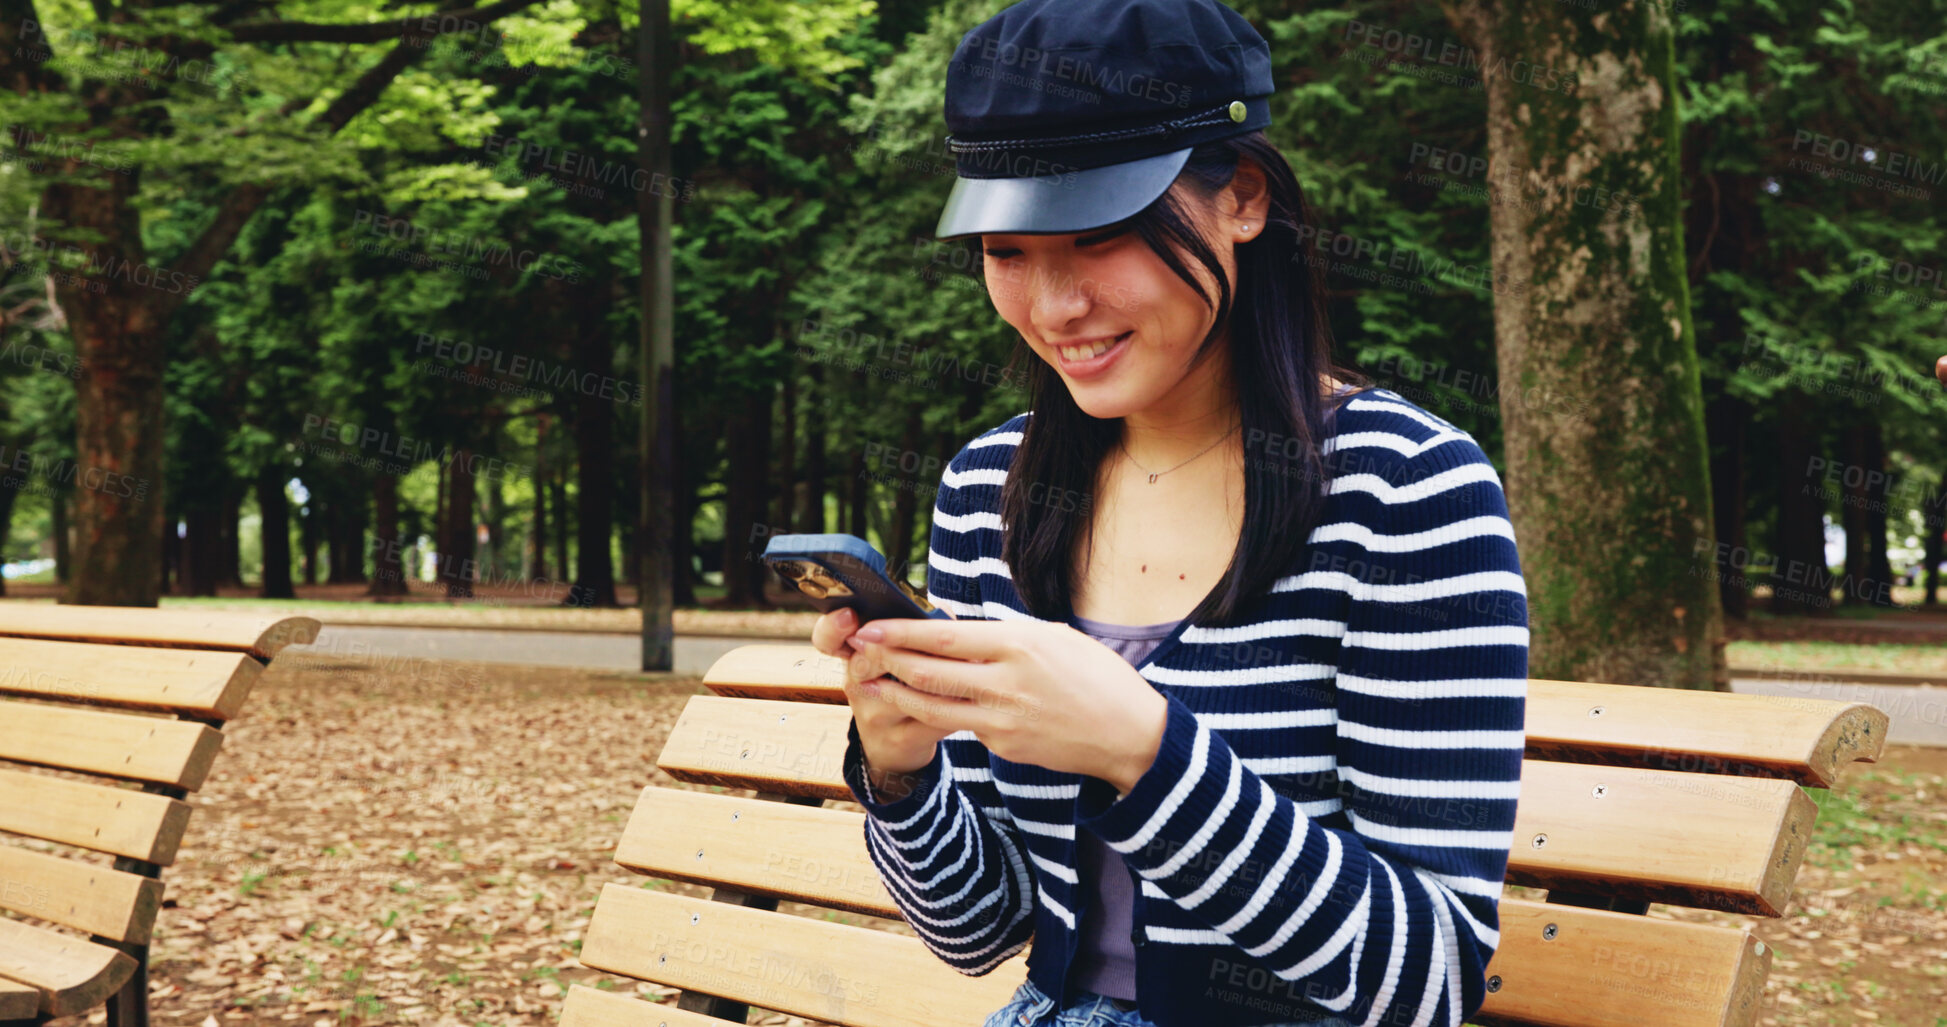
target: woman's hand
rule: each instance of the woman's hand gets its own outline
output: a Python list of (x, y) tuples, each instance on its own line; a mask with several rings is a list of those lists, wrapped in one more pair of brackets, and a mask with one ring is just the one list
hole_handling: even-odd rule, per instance
[(877, 619), (850, 636), (847, 642), (859, 654), (852, 663), (870, 662), (873, 673), (897, 676), (876, 681), (881, 702), (941, 736), (968, 729), (993, 753), (1010, 761), (1099, 777), (1126, 793), (1153, 763), (1167, 720), (1167, 701), (1129, 663), (1109, 648), (1067, 625), (1034, 621), (962, 621)]
[(823, 654), (846, 659), (845, 693), (858, 729), (868, 774), (875, 793), (893, 801), (909, 793), (912, 783), (903, 778), (931, 763), (938, 741), (957, 728), (942, 730), (923, 723), (886, 701), (878, 690), (880, 673), (872, 662), (858, 658), (855, 649), (845, 641), (859, 627), (855, 612), (844, 608), (820, 615), (812, 631), (812, 645)]

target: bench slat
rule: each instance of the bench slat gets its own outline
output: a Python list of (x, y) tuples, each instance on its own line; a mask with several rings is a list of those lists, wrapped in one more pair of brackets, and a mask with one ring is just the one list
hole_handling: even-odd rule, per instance
[[(1526, 709), (1527, 756), (1546, 760), (1781, 778), (1816, 787), (1831, 787), (1845, 766), (1854, 761), (1876, 762), (1884, 748), (1887, 714), (1865, 703), (1705, 692), (1645, 687), (1619, 694), (1617, 685), (1530, 679)], [(805, 645), (744, 645), (721, 656), (704, 675), (704, 684), (721, 696), (843, 705), (843, 662)], [(1601, 715), (1589, 716), (1594, 707), (1604, 707)]]
[[(1782, 915), (1809, 838), (1817, 807), (1790, 781), (1529, 760), (1525, 761), (1507, 881), (1544, 888), (1586, 891), (1767, 916)], [(840, 800), (853, 799), (839, 774), (850, 716), (848, 707), (695, 695), (688, 701), (657, 762), (660, 769), (680, 781)], [(645, 795), (640, 802), (663, 803), (668, 817), (683, 813), (687, 830), (732, 832), (721, 837), (744, 839), (718, 850), (774, 851), (771, 840), (753, 841), (748, 825), (716, 824), (720, 810), (683, 798)], [(656, 818), (634, 817), (619, 853), (670, 860), (653, 871), (700, 881), (692, 847), (659, 851), (665, 839), (637, 836), (636, 825), (652, 836)], [(740, 867), (739, 887), (789, 897), (797, 881), (778, 877), (762, 864)], [(766, 824), (812, 825), (838, 811), (772, 812), (764, 802), (748, 814)], [(855, 820), (817, 857), (827, 865), (862, 844), (862, 827)], [(1455, 802), (1456, 817), (1467, 815), (1468, 805)]]
[(642, 791), (614, 856), (617, 864), (636, 872), (709, 886), (725, 885), (742, 890), (890, 919), (902, 916), (864, 851), (865, 814), (649, 785)]
[(221, 744), (221, 733), (203, 724), (155, 717), (62, 708), (38, 703), (0, 701), (0, 758), (194, 790), (201, 786)]
[(162, 710), (226, 721), (236, 716), (263, 667), (247, 654), (206, 650), (153, 648), (0, 637), (0, 693)]
[(558, 1027), (743, 1027), (737, 1022), (678, 1009), (669, 1005), (645, 1002), (621, 995), (577, 984), (570, 987)]
[(591, 968), (708, 993), (791, 1014), (856, 1027), (944, 1027), (955, 1024), (976, 1025), (1010, 998), (1026, 975), (1025, 957), (1019, 954), (985, 976), (962, 976), (909, 936), (610, 883), (602, 891), (579, 960)]
[(850, 715), (849, 707), (781, 701), (728, 698), (692, 695), (667, 738), (656, 765), (678, 780), (842, 800), (853, 799), (840, 774)]
[(113, 940), (146, 945), (164, 892), (161, 880), (12, 846), (0, 846), (0, 908), (78, 929)]
[[(971, 978), (954, 971), (912, 937), (609, 883), (600, 896), (580, 961), (588, 967), (855, 1027), (974, 1027), (1005, 1002), (1025, 975), (1025, 956), (1018, 955), (989, 975)], [(1500, 904), (1502, 943), (1486, 972), (1502, 980), (1472, 1022), (1480, 1024), (1542, 1024), (1563, 1027), (1747, 1027), (1755, 1023), (1770, 955), (1746, 929), (1720, 927), (1504, 898)], [(1285, 991), (1281, 985), (1264, 994), (1269, 1001)], [(1543, 937), (1548, 924), (1557, 927), (1553, 939)]]
[(1779, 777), (1812, 787), (1832, 788), (1844, 768), (1853, 761), (1877, 762), (1884, 749), (1888, 714), (1866, 703), (1695, 691), (1648, 687), (1620, 690), (1614, 685), (1532, 679), (1526, 710), (1527, 752), (1540, 758), (1718, 774)]
[[(1502, 980), (1470, 1022), (1485, 1025), (1539, 1024), (1572, 1027), (1749, 1027), (1757, 1022), (1772, 953), (1745, 928), (1730, 928), (1505, 898), (1499, 904), (1501, 943), (1485, 972)], [(1545, 927), (1556, 925), (1554, 938), (1545, 938)]]
[(40, 994), (37, 990), (22, 984), (6, 980), (0, 980), (0, 1023), (9, 1020), (23, 1020), (34, 1016), (38, 1011), (40, 1003)]
[(192, 809), (187, 803), (161, 795), (13, 770), (0, 770), (0, 830), (164, 865), (172, 864)]
[(287, 645), (313, 643), (321, 625), (315, 618), (245, 612), (144, 609), (140, 608), (0, 603), (0, 635), (130, 645), (224, 650), (247, 653), (267, 661)]
[(844, 660), (828, 657), (807, 645), (751, 644), (732, 649), (715, 660), (703, 677), (703, 684), (716, 694), (729, 697), (842, 704), (846, 702), (843, 692)]
[(1775, 917), (1784, 914), (1819, 811), (1810, 797), (1791, 781), (1527, 760), (1523, 764), (1522, 785), (1506, 882), (1510, 883)]
[(137, 964), (131, 956), (116, 949), (15, 920), (0, 917), (0, 976), (28, 985), (39, 991), (40, 1013), (51, 1017), (83, 1013), (103, 1003), (133, 975)]

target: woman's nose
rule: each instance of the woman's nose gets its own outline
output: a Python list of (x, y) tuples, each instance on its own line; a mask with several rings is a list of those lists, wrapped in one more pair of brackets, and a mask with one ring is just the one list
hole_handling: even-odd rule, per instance
[(1060, 328), (1089, 313), (1092, 300), (1076, 286), (1071, 276), (1042, 276), (1039, 280), (1027, 284), (1031, 315), (1036, 328), (1044, 332), (1053, 331), (1059, 334)]

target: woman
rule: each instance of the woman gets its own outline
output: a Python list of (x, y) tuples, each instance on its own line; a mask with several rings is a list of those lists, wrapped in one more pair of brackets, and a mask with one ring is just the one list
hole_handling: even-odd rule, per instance
[(1454, 1024), (1483, 1004), (1519, 785), (1527, 654), (1525, 591), (1500, 481), (1474, 439), (1443, 420), (1331, 363), (1318, 274), (1304, 258), (1302, 197), (1286, 161), (1264, 138), (1271, 84), (1267, 46), (1245, 20), (1214, 0), (1026, 0), (967, 34), (949, 72), (946, 110), (960, 172), (936, 235), (979, 237), (993, 305), (1031, 352), (1031, 409), (975, 437), (948, 463), (934, 513), (927, 592), (955, 620), (857, 622), (847, 610), (819, 617), (813, 645), (848, 662), (846, 779), (868, 815), (864, 840), (884, 882), (925, 945), (964, 974), (985, 974), (1029, 943), (1029, 978), (986, 1025)]

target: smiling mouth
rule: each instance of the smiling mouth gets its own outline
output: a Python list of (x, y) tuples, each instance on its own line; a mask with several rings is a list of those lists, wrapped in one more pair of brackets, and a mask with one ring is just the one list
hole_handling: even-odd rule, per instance
[(1133, 331), (1109, 339), (1096, 342), (1092, 344), (1058, 347), (1056, 349), (1062, 360), (1069, 363), (1085, 361), (1106, 352), (1127, 340)]

